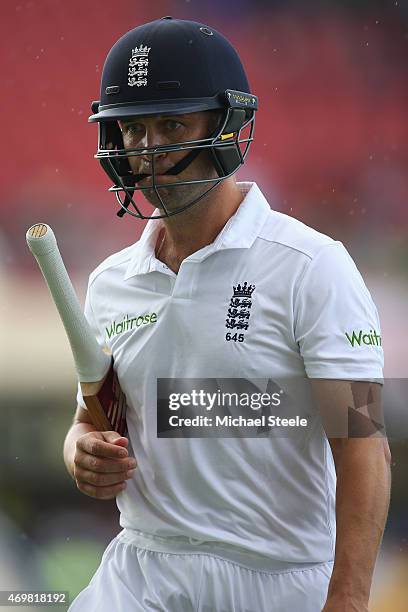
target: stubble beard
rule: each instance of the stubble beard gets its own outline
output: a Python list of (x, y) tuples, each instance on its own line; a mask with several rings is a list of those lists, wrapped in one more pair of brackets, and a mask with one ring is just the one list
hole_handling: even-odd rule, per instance
[[(160, 195), (160, 199), (154, 189), (143, 190), (144, 196), (151, 205), (165, 212), (170, 212), (187, 205), (191, 202), (204, 194), (208, 189), (210, 184), (208, 183), (200, 184), (180, 185), (173, 187), (158, 187), (157, 190)], [(165, 209), (162, 207), (164, 202)]]
[[(193, 201), (204, 195), (214, 184), (214, 182), (196, 183), (186, 185), (168, 186), (158, 186), (157, 190), (168, 212), (170, 212), (186, 206)], [(197, 169), (193, 178), (187, 177), (183, 180), (195, 180), (199, 175), (200, 179), (211, 179), (218, 178), (213, 165), (207, 158), (200, 163), (201, 168)], [(163, 205), (154, 189), (145, 189), (142, 194), (150, 204), (164, 212)]]

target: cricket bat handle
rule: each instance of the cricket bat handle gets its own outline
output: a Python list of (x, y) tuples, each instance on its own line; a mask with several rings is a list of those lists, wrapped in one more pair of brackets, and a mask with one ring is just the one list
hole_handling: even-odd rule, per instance
[(92, 382), (102, 380), (109, 370), (112, 358), (101, 349), (89, 324), (86, 319), (74, 290), (60, 253), (53, 230), (46, 223), (37, 223), (28, 229), (26, 236), (27, 243), (39, 266), (48, 286), (65, 328), (71, 346), (79, 381), (84, 382)]

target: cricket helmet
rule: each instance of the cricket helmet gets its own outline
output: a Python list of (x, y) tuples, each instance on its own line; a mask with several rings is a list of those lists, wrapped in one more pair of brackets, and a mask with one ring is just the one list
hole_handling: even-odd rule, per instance
[[(224, 180), (236, 172), (244, 162), (253, 138), (255, 115), (258, 106), (257, 97), (251, 93), (243, 66), (237, 52), (225, 37), (212, 28), (200, 23), (165, 17), (132, 29), (118, 40), (109, 52), (103, 68), (100, 100), (92, 103), (92, 114), (88, 120), (99, 124), (98, 149), (95, 156), (113, 183), (109, 190), (114, 192), (121, 208), (117, 214), (122, 217), (126, 212), (138, 218), (160, 218), (179, 213), (197, 202)], [(160, 146), (125, 149), (118, 121), (144, 116), (172, 116), (219, 109), (220, 121), (215, 131), (206, 138)], [(204, 149), (209, 152), (217, 177), (156, 184), (155, 163), (157, 155), (185, 150), (185, 156), (165, 174), (180, 175)], [(200, 196), (176, 209), (168, 210), (159, 191), (163, 188), (170, 188), (193, 183), (207, 184), (208, 188)], [(134, 198), (135, 192), (153, 188), (159, 200), (161, 214), (144, 215)], [(129, 163), (129, 156), (151, 157), (151, 186), (142, 186), (137, 183), (149, 174), (134, 174)]]

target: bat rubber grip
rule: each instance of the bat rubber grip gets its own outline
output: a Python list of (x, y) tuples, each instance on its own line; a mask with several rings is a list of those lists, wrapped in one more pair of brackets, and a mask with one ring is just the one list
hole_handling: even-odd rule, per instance
[(70, 343), (78, 375), (80, 382), (92, 382), (102, 380), (109, 369), (111, 362), (111, 357), (103, 352), (96, 340), (95, 335), (86, 319), (74, 290), (61, 256), (53, 230), (46, 223), (38, 223), (29, 228), (26, 235), (27, 243), (39, 266), (46, 281), (63, 323)]

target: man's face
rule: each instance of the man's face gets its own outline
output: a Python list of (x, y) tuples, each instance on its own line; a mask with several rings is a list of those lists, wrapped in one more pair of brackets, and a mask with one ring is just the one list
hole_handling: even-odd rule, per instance
[[(146, 148), (169, 145), (181, 142), (201, 139), (209, 137), (215, 130), (218, 114), (213, 111), (170, 116), (140, 117), (119, 122), (125, 149)], [(204, 149), (185, 170), (176, 175), (163, 175), (189, 153), (190, 149), (155, 155), (155, 173), (157, 185), (169, 184), (181, 181), (216, 178), (217, 174), (210, 160), (209, 152)], [(181, 185), (174, 187), (161, 187), (159, 192), (167, 208), (171, 210), (184, 206), (204, 193), (210, 186), (206, 184)], [(146, 153), (146, 155), (132, 156), (128, 158), (130, 166), (134, 174), (152, 174), (152, 156)], [(160, 207), (160, 202), (154, 189), (142, 190), (146, 198), (153, 206)], [(152, 184), (152, 177), (148, 176), (139, 182), (139, 186), (147, 186)]]

